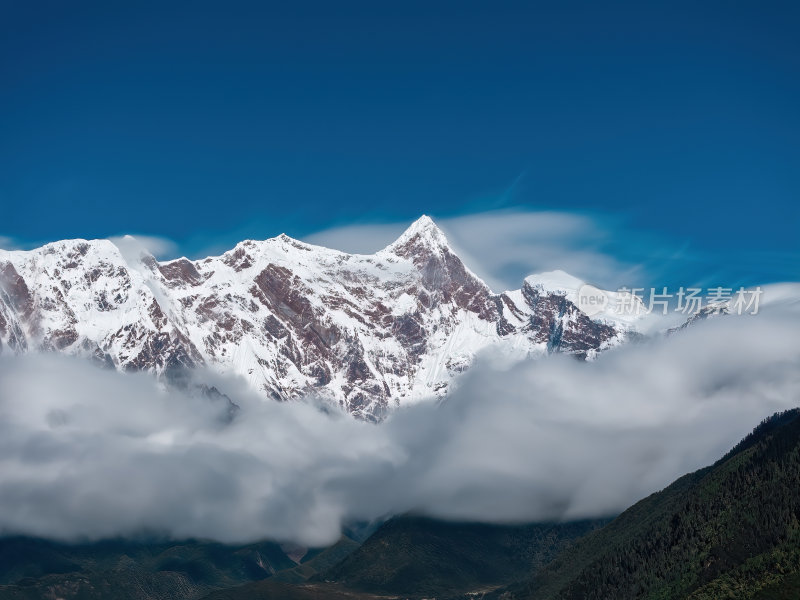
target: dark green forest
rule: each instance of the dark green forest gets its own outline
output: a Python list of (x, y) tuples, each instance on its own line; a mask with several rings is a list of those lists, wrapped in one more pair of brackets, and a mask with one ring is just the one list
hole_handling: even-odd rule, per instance
[(716, 600), (722, 598), (757, 598), (762, 600), (800, 596), (800, 411), (794, 410), (775, 415), (761, 423), (754, 431), (714, 465), (683, 477), (664, 490), (637, 503), (604, 528), (584, 538), (524, 584), (513, 586), (498, 596), (505, 599), (518, 598), (588, 600), (618, 598)]

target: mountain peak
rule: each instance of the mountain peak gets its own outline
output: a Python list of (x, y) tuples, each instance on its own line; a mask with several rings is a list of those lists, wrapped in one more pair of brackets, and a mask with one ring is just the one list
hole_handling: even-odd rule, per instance
[(562, 270), (551, 271), (533, 274), (526, 277), (525, 281), (529, 286), (553, 293), (564, 292), (572, 292), (576, 291), (583, 285), (583, 281)]
[(431, 249), (441, 249), (448, 248), (449, 246), (446, 236), (430, 217), (426, 215), (422, 215), (407, 228), (401, 236), (386, 249), (386, 250), (403, 255), (408, 254), (411, 249), (416, 248), (423, 247)]
[(438, 229), (433, 220), (427, 215), (423, 214), (416, 220), (412, 224), (409, 229), (415, 228), (419, 229), (436, 228)]

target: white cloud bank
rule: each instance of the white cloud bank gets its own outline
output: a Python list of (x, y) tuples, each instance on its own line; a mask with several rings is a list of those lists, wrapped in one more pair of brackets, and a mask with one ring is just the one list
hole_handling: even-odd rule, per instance
[(161, 391), (147, 375), (120, 375), (55, 355), (1, 359), (0, 367), (0, 532), (75, 540), (150, 532), (177, 537), (206, 537), (234, 543), (263, 537), (318, 545), (335, 539), (343, 522), (415, 510), (439, 517), (504, 522), (578, 518), (615, 513), (687, 472), (713, 462), (769, 413), (797, 405), (800, 398), (800, 317), (797, 311), (781, 307), (754, 317), (718, 318), (669, 338), (611, 351), (592, 364), (558, 356), (504, 370), (478, 365), (443, 404), (421, 403), (399, 412), (379, 427), (322, 412), (309, 403), (267, 403), (247, 393), (236, 381), (217, 382), (242, 407), (230, 422), (227, 403)]

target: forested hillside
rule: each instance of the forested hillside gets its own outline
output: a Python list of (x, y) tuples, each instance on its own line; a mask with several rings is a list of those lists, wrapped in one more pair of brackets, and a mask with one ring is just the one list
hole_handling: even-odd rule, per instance
[(690, 598), (694, 600), (715, 600), (721, 598), (756, 598), (760, 600), (800, 597), (800, 425), (800, 410), (796, 409), (770, 417), (716, 464), (681, 478), (664, 490), (637, 503), (604, 528), (586, 537), (556, 559), (537, 576), (522, 585), (513, 586), (500, 595), (503, 599), (519, 598), (576, 600), (642, 598)]

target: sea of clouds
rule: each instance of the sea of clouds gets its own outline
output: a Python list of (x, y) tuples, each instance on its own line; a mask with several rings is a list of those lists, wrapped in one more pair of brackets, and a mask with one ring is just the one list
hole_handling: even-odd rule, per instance
[(714, 318), (674, 335), (618, 348), (587, 364), (562, 355), (502, 368), (491, 356), (481, 357), (444, 402), (422, 402), (397, 411), (379, 426), (360, 422), (311, 400), (283, 403), (262, 400), (238, 381), (199, 373), (229, 395), (240, 407), (232, 419), (228, 401), (164, 390), (147, 374), (120, 374), (55, 354), (0, 358), (0, 532), (69, 540), (148, 535), (209, 538), (233, 543), (268, 538), (318, 546), (336, 540), (343, 524), (412, 511), (449, 519), (501, 522), (563, 520), (612, 515), (690, 471), (712, 463), (768, 414), (800, 404), (800, 313), (795, 302), (784, 302), (759, 314)]

